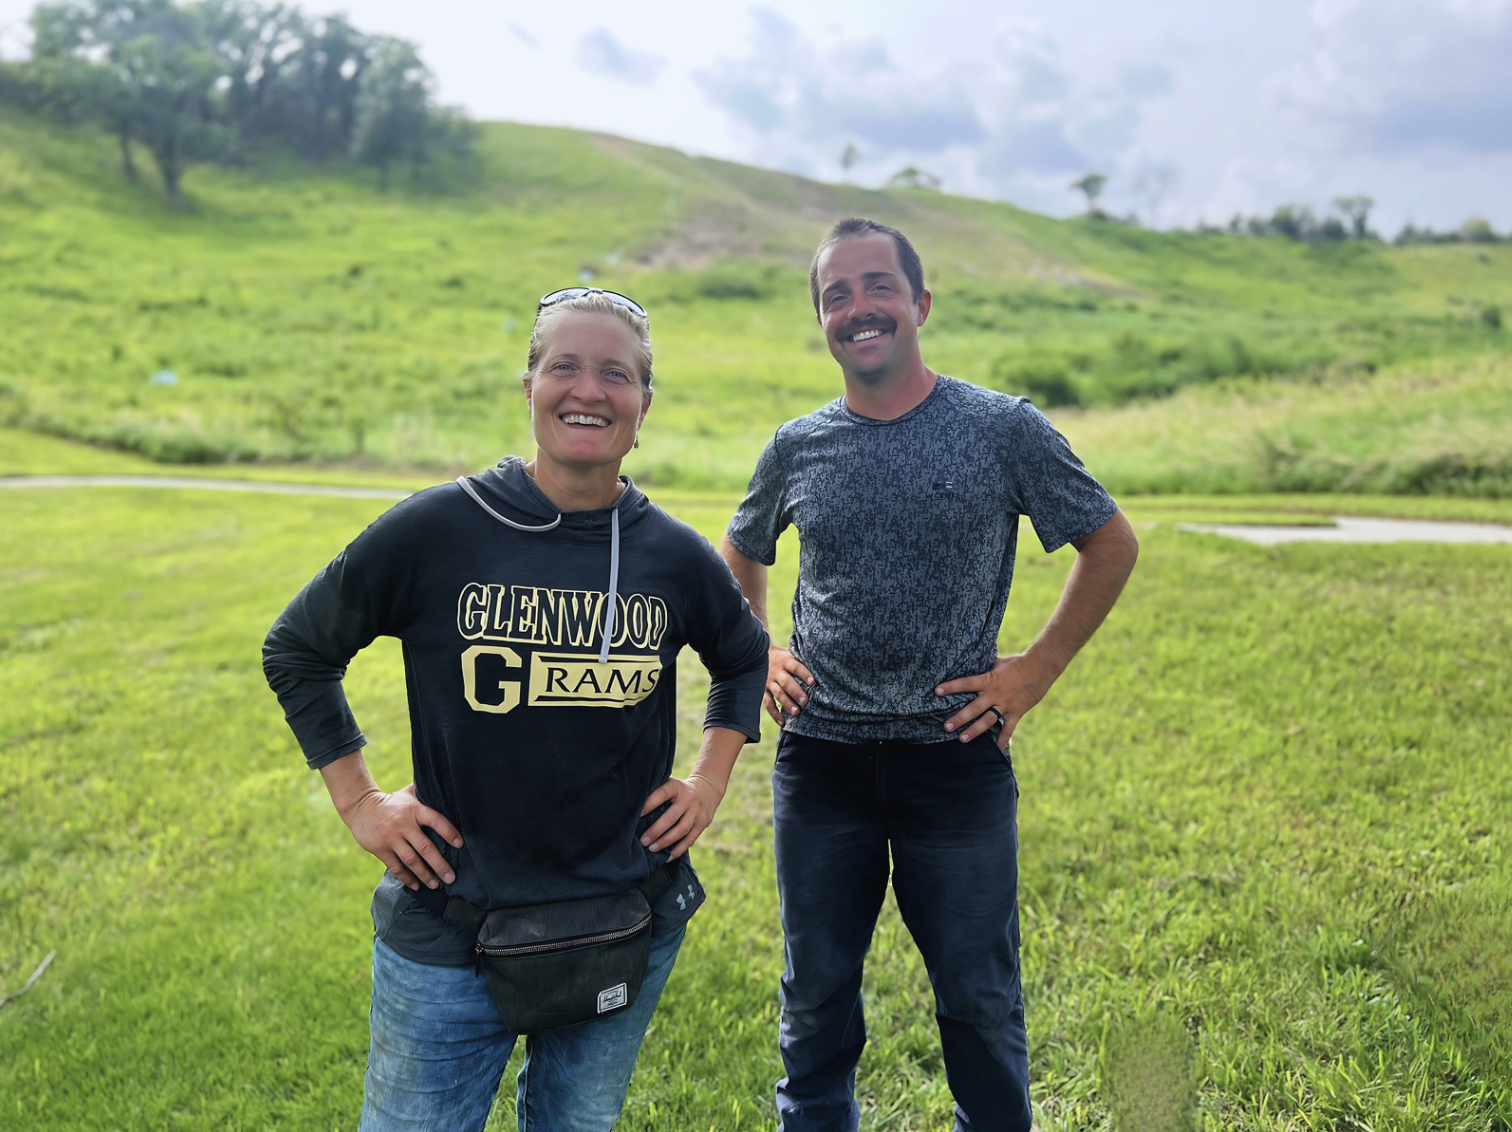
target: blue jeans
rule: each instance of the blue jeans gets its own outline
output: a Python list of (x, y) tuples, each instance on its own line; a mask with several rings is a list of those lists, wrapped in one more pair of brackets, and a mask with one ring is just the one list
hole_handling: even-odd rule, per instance
[[(506, 1031), (484, 978), (475, 976), (473, 967), (445, 967), (412, 962), (375, 940), (370, 1052), (359, 1132), (433, 1132), (482, 1129), (518, 1035)], [(646, 976), (635, 1005), (614, 1016), (526, 1037), (526, 1057), (517, 1079), (517, 1119), (520, 1132), (609, 1132), (619, 1115), (645, 1032), (676, 958), (685, 931), (682, 927), (653, 939)]]
[(1027, 1043), (1018, 959), (1016, 784), (1010, 761), (988, 734), (968, 744), (838, 743), (783, 732), (773, 775), (775, 850), (788, 967), (782, 979), (780, 1045), (787, 1076), (776, 1086), (781, 1132), (856, 1132), (860, 1113), (854, 1097), (855, 1069), (866, 1040), (861, 994), (862, 967), (890, 876), (901, 915), (923, 957), (933, 989), (947, 1079), (955, 1098), (956, 1132), (1028, 1132), (1031, 1124)]

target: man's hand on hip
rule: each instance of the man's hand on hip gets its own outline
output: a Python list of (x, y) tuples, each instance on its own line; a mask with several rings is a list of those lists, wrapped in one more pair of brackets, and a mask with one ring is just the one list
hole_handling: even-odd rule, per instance
[(1117, 600), (1138, 557), (1138, 542), (1125, 516), (1118, 511), (1093, 532), (1071, 541), (1079, 553), (1053, 615), (1028, 651), (1019, 655), (999, 658), (987, 673), (941, 683), (935, 690), (938, 695), (971, 692), (977, 696), (945, 723), (945, 731), (965, 741), (977, 738), (1001, 718), (1000, 746), (1005, 748), (1021, 718), (1040, 701), (1100, 625)]
[(967, 692), (976, 693), (976, 697), (945, 722), (945, 732), (968, 743), (988, 730), (1001, 719), (1002, 728), (998, 738), (1000, 749), (1006, 747), (1019, 720), (1043, 698), (1057, 675), (1046, 671), (1042, 665), (1028, 655), (999, 657), (989, 672), (946, 682), (936, 687), (935, 694), (943, 696)]
[(814, 675), (786, 648), (772, 645), (769, 649), (769, 667), (764, 704), (770, 717), (780, 725), (785, 715), (797, 716), (808, 701), (808, 692), (814, 685)]

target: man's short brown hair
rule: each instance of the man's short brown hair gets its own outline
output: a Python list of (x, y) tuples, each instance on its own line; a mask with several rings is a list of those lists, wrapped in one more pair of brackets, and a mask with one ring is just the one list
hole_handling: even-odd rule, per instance
[(817, 315), (820, 309), (818, 274), (819, 258), (827, 248), (845, 238), (875, 234), (885, 235), (894, 242), (900, 263), (911, 290), (911, 298), (916, 301), (924, 289), (924, 275), (920, 257), (907, 237), (897, 229), (865, 218), (851, 217), (837, 222), (820, 243), (811, 264), (809, 279), (812, 300)]

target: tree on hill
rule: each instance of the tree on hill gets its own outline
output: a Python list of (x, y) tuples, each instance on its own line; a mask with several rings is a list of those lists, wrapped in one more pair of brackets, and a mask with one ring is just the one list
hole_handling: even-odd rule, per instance
[(888, 181), (886, 187), (890, 189), (905, 188), (920, 188), (938, 191), (942, 184), (940, 177), (914, 166), (908, 166), (895, 173)]
[(1349, 222), (1352, 236), (1356, 239), (1365, 239), (1370, 235), (1368, 227), (1369, 214), (1375, 203), (1372, 197), (1363, 194), (1335, 197), (1334, 206)]
[[(1314, 243), (1340, 242), (1355, 238), (1369, 238), (1371, 234), (1363, 224), (1371, 203), (1368, 197), (1357, 198), (1342, 198), (1335, 202), (1335, 208), (1343, 212), (1342, 201), (1349, 201), (1355, 211), (1344, 215), (1348, 225), (1338, 216), (1327, 216), (1320, 219), (1308, 205), (1284, 204), (1277, 206), (1270, 218), (1253, 217), (1245, 221), (1237, 215), (1229, 228), (1236, 233), (1243, 230), (1254, 236), (1280, 236), (1301, 242)], [(1356, 236), (1363, 230), (1364, 236)]]
[(342, 16), (311, 18), (290, 4), (240, 0), (48, 0), (32, 12), (34, 42), (31, 61), (8, 67), (0, 97), (69, 120), (96, 119), (119, 140), (124, 176), (136, 180), (133, 145), (146, 146), (159, 169), (170, 205), (182, 204), (182, 173), (191, 163), (212, 159), (252, 161), (267, 143), (280, 143), (307, 160), (351, 156), (377, 167), (385, 187), (395, 162), (407, 161), (417, 175), (437, 157), (466, 158), (474, 136), (458, 115), (435, 104), (433, 78), (411, 43), (363, 33)]
[(309, 29), (299, 10), (279, 3), (267, 9), (245, 0), (210, 0), (205, 5), (207, 34), (223, 73), (223, 109), (226, 120), (244, 142), (278, 134), (294, 100), (287, 92)]
[(378, 168), (380, 187), (387, 189), (392, 165), (401, 161), (423, 162), (426, 132), (432, 98), (430, 76), (419, 60), (415, 46), (407, 41), (389, 38), (380, 45), (363, 76), (356, 103), (356, 117), (351, 146), (354, 158)]
[[(365, 77), (394, 40), (362, 34), (342, 16), (331, 16), (308, 23), (298, 49), (287, 61), (272, 132), (285, 137), (301, 155), (318, 159), (350, 149), (357, 130), (358, 108)], [(432, 76), (415, 55), (413, 62), (429, 92)], [(434, 109), (428, 95), (419, 112), (427, 115)]]
[(1470, 217), (1461, 225), (1460, 234), (1466, 242), (1483, 243), (1495, 242), (1497, 238), (1496, 234), (1489, 221), (1481, 217)]
[(1086, 199), (1088, 207), (1088, 215), (1094, 216), (1099, 215), (1097, 201), (1108, 180), (1108, 176), (1097, 173), (1088, 173), (1078, 180), (1072, 183), (1070, 187), (1083, 193)]
[(137, 140), (149, 150), (158, 168), (170, 207), (182, 206), (182, 175), (191, 163), (216, 157), (227, 141), (226, 129), (214, 119), (213, 102), (220, 71), (205, 39), (202, 12), (197, 6), (179, 7), (167, 0), (65, 0), (61, 3), (39, 5), (33, 14), (34, 56), (58, 62), (58, 75), (83, 86), (82, 98), (119, 138), (126, 175), (135, 177), (130, 145)]
[[(139, 110), (135, 93), (124, 86), (118, 72), (63, 53), (38, 55), (27, 65), (12, 65), (8, 67), (15, 80), (13, 89), (0, 91), (0, 99), (36, 111), (42, 111), (69, 123), (97, 119), (118, 142), (123, 177), (135, 184), (140, 178), (132, 147), (134, 140), (139, 141)], [(49, 36), (55, 36), (62, 29), (48, 29)]]
[(844, 176), (848, 181), (851, 168), (857, 164), (863, 155), (861, 150), (852, 142), (847, 142), (839, 160)]

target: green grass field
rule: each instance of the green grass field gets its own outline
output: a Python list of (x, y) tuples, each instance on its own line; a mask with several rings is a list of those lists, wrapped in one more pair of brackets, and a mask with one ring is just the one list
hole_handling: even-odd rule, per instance
[[(1046, 1129), (1108, 1128), (1110, 1097), (1197, 1087), (1205, 1129), (1490, 1130), (1512, 1127), (1512, 903), (1508, 729), (1512, 722), (1512, 558), (1503, 547), (1299, 546), (1269, 550), (1174, 530), (1173, 519), (1317, 510), (1309, 497), (1131, 502), (1145, 549), (1138, 574), (1108, 625), (1019, 733), (1025, 957), (1038, 1106)], [(35, 989), (0, 1012), (0, 1125), (40, 1129), (354, 1127), (365, 1052), (370, 933), (365, 906), (379, 867), (354, 846), (297, 752), (257, 666), (261, 635), (291, 593), (385, 505), (372, 501), (96, 487), (4, 491), (0, 630), (0, 991), (14, 990), (50, 948), (60, 955)], [(712, 900), (698, 918), (648, 1039), (622, 1128), (770, 1129), (780, 940), (770, 856), (770, 736), (745, 754), (720, 817), (695, 852)], [(944, 1129), (949, 1109), (924, 972), (891, 906), (868, 964), (870, 1044), (861, 1081), (867, 1130)], [(380, 781), (395, 788), (409, 777), (399, 650), (383, 641), (356, 661), (348, 681)], [(1001, 645), (1020, 647), (1048, 614), (1071, 555), (1043, 556), (1028, 537)], [(713, 537), (728, 519), (734, 496), (659, 493), (665, 505)], [(705, 678), (694, 661), (681, 671), (682, 761), (695, 746)], [(29, 458), (66, 471), (68, 445), (40, 440)], [(794, 547), (787, 539), (773, 582), (792, 585)], [(1401, 501), (1360, 497), (1367, 508), (1400, 512)], [(512, 1127), (506, 1102), (489, 1127)]]

